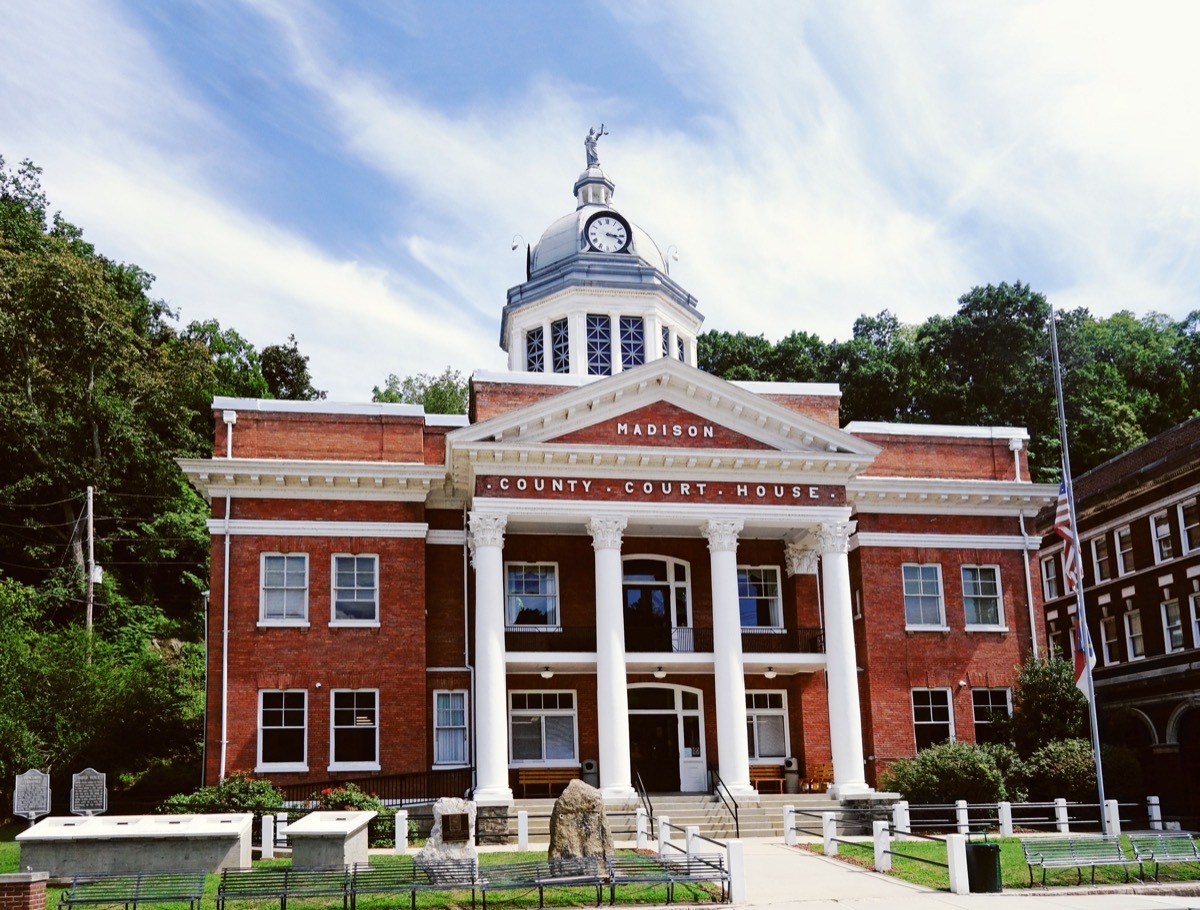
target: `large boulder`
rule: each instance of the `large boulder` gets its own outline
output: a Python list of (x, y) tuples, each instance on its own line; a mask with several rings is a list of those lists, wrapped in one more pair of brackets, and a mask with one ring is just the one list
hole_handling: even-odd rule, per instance
[(548, 857), (552, 867), (556, 862), (586, 860), (601, 865), (613, 851), (612, 835), (608, 824), (602, 794), (597, 789), (577, 779), (571, 782), (556, 802), (550, 820)]

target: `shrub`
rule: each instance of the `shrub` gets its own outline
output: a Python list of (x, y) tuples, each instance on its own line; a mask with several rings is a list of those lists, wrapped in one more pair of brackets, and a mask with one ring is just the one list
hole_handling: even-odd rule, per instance
[[(374, 847), (394, 846), (395, 840), (395, 810), (387, 806), (374, 794), (367, 793), (353, 783), (348, 783), (321, 790), (315, 797), (316, 808), (323, 810), (340, 810), (375, 811), (378, 815), (371, 823), (369, 835), (370, 845)], [(415, 826), (409, 822), (409, 837), (413, 837)]]
[[(1009, 795), (1003, 775), (997, 763), (998, 746), (983, 747), (966, 743), (944, 743), (920, 751), (914, 759), (897, 759), (879, 776), (882, 789), (897, 791), (912, 804), (948, 804), (962, 798), (969, 803), (989, 803), (1008, 799)], [(1011, 766), (1011, 762), (1005, 749), (1003, 760)]]
[[(1029, 764), (1031, 798), (1042, 801), (1062, 797), (1072, 802), (1097, 803), (1098, 795), (1094, 758), (1091, 742), (1085, 739), (1070, 739), (1047, 744), (1032, 755)], [(1117, 746), (1102, 746), (1101, 753), (1105, 776), (1106, 799), (1139, 800), (1144, 794), (1143, 774), (1135, 753), (1126, 748)]]
[(171, 796), (160, 805), (160, 812), (171, 813), (232, 811), (252, 812), (256, 815), (264, 815), (283, 806), (283, 793), (268, 780), (257, 778), (249, 772), (235, 771), (226, 776), (218, 785), (199, 789), (191, 793)]

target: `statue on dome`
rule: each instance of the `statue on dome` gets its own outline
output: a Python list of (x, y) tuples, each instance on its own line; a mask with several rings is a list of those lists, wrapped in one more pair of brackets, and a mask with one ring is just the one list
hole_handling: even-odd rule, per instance
[(588, 168), (599, 167), (599, 160), (597, 150), (597, 144), (599, 139), (603, 136), (608, 135), (603, 122), (598, 133), (595, 128), (590, 128), (587, 136), (584, 141)]

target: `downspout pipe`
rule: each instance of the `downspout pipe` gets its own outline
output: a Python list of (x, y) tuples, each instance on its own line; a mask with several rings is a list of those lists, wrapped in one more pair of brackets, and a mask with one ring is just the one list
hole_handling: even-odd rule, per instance
[[(219, 773), (218, 784), (226, 777), (228, 742), (228, 660), (230, 601), (231, 498), (231, 493), (227, 490), (225, 497), (224, 522), (222, 599), (223, 599), (221, 681), (221, 727)], [(233, 459), (233, 428), (237, 420), (237, 412), (233, 410), (224, 410), (221, 416), (226, 427), (226, 459)]]
[[(1036, 615), (1034, 605), (1032, 576), (1027, 544), (1023, 541), (1028, 539), (1022, 510), (1018, 515), (1021, 534), (1023, 540), (1022, 547), (1022, 555), (1024, 562), (1024, 578), (1029, 616), (1032, 654), (1033, 659), (1037, 660), (1039, 656), (1038, 639), (1036, 628)], [(1023, 440), (1012, 437), (1009, 441), (1009, 447), (1014, 456), (1014, 476), (1016, 481), (1021, 482), (1020, 453), (1024, 446)]]

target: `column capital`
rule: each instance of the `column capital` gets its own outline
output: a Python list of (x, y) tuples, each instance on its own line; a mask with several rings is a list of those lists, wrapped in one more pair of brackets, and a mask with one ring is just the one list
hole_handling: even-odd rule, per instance
[(857, 523), (852, 521), (844, 522), (827, 522), (820, 525), (816, 533), (818, 553), (823, 554), (847, 553), (849, 548), (849, 538), (854, 533)]
[(588, 533), (592, 536), (593, 546), (596, 551), (611, 549), (620, 550), (622, 542), (623, 532), (627, 525), (627, 519), (623, 517), (609, 518), (610, 517), (600, 518), (593, 517), (588, 523), (587, 528)]
[(819, 553), (814, 549), (795, 543), (786, 544), (784, 552), (786, 569), (788, 576), (803, 575), (813, 575), (817, 573)]
[(700, 527), (701, 532), (708, 540), (710, 552), (729, 551), (737, 552), (738, 535), (744, 526), (743, 520), (731, 520), (729, 521), (708, 521)]
[(495, 513), (488, 513), (470, 512), (469, 517), (469, 529), (468, 540), (473, 553), (477, 547), (502, 547), (507, 520), (507, 515)]

